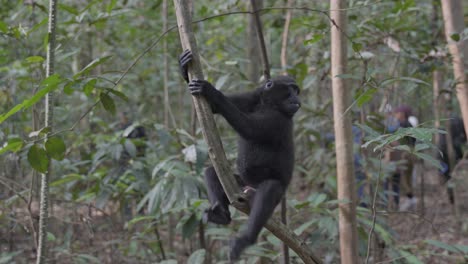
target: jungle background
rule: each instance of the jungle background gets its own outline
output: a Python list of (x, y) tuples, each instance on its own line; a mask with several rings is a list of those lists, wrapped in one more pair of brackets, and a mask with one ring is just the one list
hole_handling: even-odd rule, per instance
[[(190, 95), (179, 73), (178, 56), (182, 53), (172, 1), (123, 0), (59, 1), (57, 14), (56, 49), (56, 74), (45, 78), (48, 2), (31, 0), (17, 1), (1, 0), (0, 6), (0, 171), (0, 263), (32, 263), (36, 257), (39, 212), (39, 174), (51, 163), (49, 222), (47, 234), (49, 263), (226, 263), (229, 240), (245, 222), (247, 216), (233, 210), (234, 220), (228, 227), (201, 222), (202, 211), (209, 206), (203, 181), (203, 170), (209, 162), (206, 144), (198, 127)], [(466, 263), (468, 256), (468, 228), (449, 201), (436, 156), (438, 152), (434, 140), (452, 115), (460, 116), (458, 103), (453, 93), (454, 81), (450, 57), (447, 52), (440, 1), (424, 0), (398, 0), (394, 1), (349, 1), (347, 38), (348, 44), (348, 73), (344, 76), (353, 92), (352, 121), (365, 135), (355, 148), (362, 156), (362, 164), (366, 177), (361, 183), (365, 191), (357, 211), (360, 257), (365, 261), (371, 242), (370, 263)], [(329, 4), (325, 1), (302, 1), (264, 0), (261, 18), (273, 74), (287, 73), (295, 77), (301, 89), (302, 108), (295, 117), (296, 164), (293, 181), (287, 193), (288, 226), (326, 263), (340, 263), (335, 149), (326, 134), (333, 133), (332, 97), (330, 85), (330, 19), (327, 15)], [(206, 78), (222, 91), (227, 93), (255, 88), (261, 76), (261, 64), (248, 1), (200, 1), (194, 1), (193, 24)], [(389, 106), (404, 105), (410, 105), (420, 124), (411, 134), (424, 146), (412, 154), (418, 159), (413, 182), (418, 203), (411, 211), (400, 211), (391, 205), (383, 185), (395, 165), (383, 161), (384, 147), (408, 132), (389, 134), (384, 125)], [(243, 256), (243, 263), (278, 263), (282, 260), (281, 241), (264, 229), (256, 246), (249, 248)], [(42, 99), (46, 90), (54, 93), (54, 139), (48, 146), (43, 139), (50, 128), (44, 126), (44, 103)], [(215, 117), (228, 159), (234, 163), (236, 152), (236, 135), (221, 117)], [(434, 80), (436, 74), (445, 100), (442, 104), (435, 103)], [(370, 209), (376, 189), (378, 214), (374, 221)], [(456, 39), (463, 42), (468, 36), (466, 28)], [(291, 263), (302, 263), (291, 250)], [(374, 222), (374, 238), (369, 242), (369, 233)], [(466, 3), (463, 12), (466, 25), (468, 11)], [(142, 130), (146, 133), (141, 137), (131, 133)], [(9, 115), (12, 109), (22, 110)], [(296, 9), (276, 8), (290, 6)]]

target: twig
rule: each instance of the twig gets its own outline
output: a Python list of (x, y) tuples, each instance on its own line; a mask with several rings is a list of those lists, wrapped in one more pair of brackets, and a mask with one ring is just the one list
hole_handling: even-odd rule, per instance
[(268, 57), (264, 38), (263, 33), (261, 21), (258, 13), (257, 10), (259, 10), (256, 4), (256, 0), (251, 0), (252, 10), (252, 12), (254, 16), (255, 26), (256, 24), (257, 36), (258, 38), (261, 51), (262, 57), (264, 76), (267, 81), (271, 78), (270, 71), (270, 66)]

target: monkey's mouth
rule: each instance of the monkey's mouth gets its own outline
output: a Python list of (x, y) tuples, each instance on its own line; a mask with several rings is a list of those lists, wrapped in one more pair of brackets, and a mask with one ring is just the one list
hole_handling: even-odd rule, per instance
[(290, 103), (287, 107), (287, 112), (292, 115), (293, 115), (300, 109), (301, 105), (300, 103)]

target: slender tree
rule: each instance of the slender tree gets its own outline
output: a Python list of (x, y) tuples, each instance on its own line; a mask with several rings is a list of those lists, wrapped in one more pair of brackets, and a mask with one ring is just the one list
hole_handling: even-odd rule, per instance
[(347, 15), (345, 9), (347, 5), (345, 0), (330, 0), (330, 15), (336, 26), (332, 24), (331, 35), (331, 70), (333, 101), (334, 126), (336, 145), (337, 173), (338, 195), (338, 200), (342, 201), (339, 206), (339, 222), (340, 244), (341, 263), (352, 264), (358, 264), (357, 243), (356, 214), (356, 192), (354, 174), (352, 132), (350, 115), (345, 112), (351, 104), (351, 91), (346, 85), (346, 81), (337, 75), (346, 74), (347, 62), (347, 42), (344, 35), (347, 27)]
[[(251, 82), (256, 83), (259, 81), (261, 74), (261, 67), (260, 62), (261, 62), (259, 45), (256, 28), (255, 20), (255, 16), (252, 14), (248, 16), (247, 39), (248, 39), (247, 44), (247, 58), (249, 58), (249, 62), (247, 68), (247, 76)], [(257, 8), (263, 8), (263, 0), (255, 0)]]
[(466, 62), (468, 56), (468, 52), (465, 47), (466, 41), (460, 36), (464, 29), (464, 18), (463, 13), (462, 0), (441, 0), (444, 22), (446, 39), (448, 44), (449, 51), (452, 57), (452, 61), (455, 81), (456, 83), (456, 93), (459, 103), (464, 123), (465, 131), (468, 131), (468, 86), (466, 82), (467, 81), (465, 71), (464, 61)]
[[(47, 249), (46, 245), (48, 216), (49, 192), (49, 178), (51, 174), (51, 167), (50, 162), (48, 170), (46, 173), (41, 174), (40, 206), (39, 235), (38, 240), (37, 259), (37, 263), (41, 264), (46, 262), (46, 253)], [(47, 58), (46, 65), (46, 78), (54, 74), (55, 58), (55, 43), (56, 35), (55, 31), (56, 27), (56, 12), (57, 0), (49, 0), (49, 7), (48, 30)], [(53, 97), (51, 92), (46, 95), (45, 102), (45, 126), (50, 128), (49, 132), (52, 131), (53, 125)], [(48, 132), (47, 137), (52, 133)]]

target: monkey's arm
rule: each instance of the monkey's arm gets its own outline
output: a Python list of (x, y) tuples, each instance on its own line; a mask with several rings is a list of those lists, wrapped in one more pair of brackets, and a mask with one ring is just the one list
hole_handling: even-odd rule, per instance
[(216, 111), (217, 113), (221, 114), (237, 133), (246, 139), (252, 139), (261, 142), (268, 139), (264, 137), (276, 129), (277, 133), (281, 131), (281, 128), (274, 127), (278, 118), (281, 116), (270, 113), (269, 115), (249, 115), (245, 112), (240, 110), (237, 105), (242, 107), (250, 104), (247, 102), (242, 100), (243, 96), (232, 99), (226, 96), (216, 89), (208, 82), (204, 80), (192, 80), (189, 84), (189, 90), (194, 95), (203, 95)]

